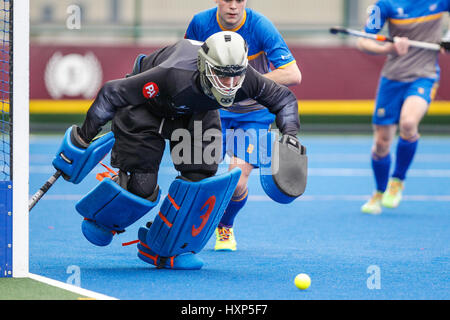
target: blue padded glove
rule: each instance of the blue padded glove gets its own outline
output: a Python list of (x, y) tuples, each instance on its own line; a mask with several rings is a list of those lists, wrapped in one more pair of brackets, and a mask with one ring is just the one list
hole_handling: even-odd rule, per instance
[(79, 134), (79, 127), (74, 125), (67, 129), (65, 135), (52, 163), (56, 169), (62, 171), (64, 179), (75, 184), (80, 183), (89, 172), (109, 153), (113, 146), (115, 141), (113, 133), (110, 132), (94, 140), (89, 144), (82, 140)]

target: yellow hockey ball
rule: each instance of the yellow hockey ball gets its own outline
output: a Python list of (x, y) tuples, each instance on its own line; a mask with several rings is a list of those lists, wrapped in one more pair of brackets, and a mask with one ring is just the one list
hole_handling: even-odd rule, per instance
[(307, 274), (301, 273), (296, 276), (294, 280), (295, 286), (299, 289), (303, 290), (307, 289), (310, 285), (311, 284), (311, 280), (309, 276)]

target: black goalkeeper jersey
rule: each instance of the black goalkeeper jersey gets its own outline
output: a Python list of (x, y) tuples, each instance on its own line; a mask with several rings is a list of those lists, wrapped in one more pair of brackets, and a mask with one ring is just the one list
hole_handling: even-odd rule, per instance
[[(81, 136), (90, 142), (108, 121), (112, 120), (117, 110), (130, 105), (139, 105), (149, 109), (152, 114), (159, 117), (180, 117), (222, 108), (218, 102), (205, 94), (200, 86), (200, 76), (197, 66), (198, 51), (202, 43), (195, 41), (183, 39), (173, 45), (165, 47), (149, 55), (142, 60), (139, 73), (125, 78), (106, 82), (89, 109), (81, 130)], [(276, 114), (276, 124), (283, 134), (297, 134), (300, 125), (299, 121), (297, 99), (289, 89), (263, 76), (250, 66), (248, 67), (244, 81), (235, 98), (236, 102), (251, 98), (268, 108), (270, 112)]]

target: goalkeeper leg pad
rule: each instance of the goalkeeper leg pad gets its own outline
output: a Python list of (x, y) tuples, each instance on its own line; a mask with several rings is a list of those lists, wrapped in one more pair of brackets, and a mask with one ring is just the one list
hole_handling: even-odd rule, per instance
[(138, 258), (145, 262), (153, 265), (160, 269), (165, 268), (165, 269), (184, 270), (196, 270), (201, 269), (203, 265), (203, 261), (196, 254), (190, 253), (186, 253), (175, 256), (167, 257), (162, 257), (155, 253), (151, 248), (146, 245), (146, 241), (147, 235), (149, 229), (145, 227), (141, 227), (138, 232), (138, 236), (139, 242), (137, 246), (138, 252)]
[(85, 219), (82, 225), (82, 230), (85, 237), (92, 243), (99, 246), (106, 246), (111, 242), (114, 234), (122, 232), (129, 226), (142, 217), (158, 204), (160, 197), (159, 187), (154, 191), (158, 193), (154, 201), (150, 201), (135, 195), (120, 186), (109, 178), (105, 179), (76, 204), (76, 209)]
[(55, 168), (62, 171), (63, 175), (66, 180), (75, 184), (80, 183), (89, 172), (110, 152), (115, 141), (112, 131), (95, 140), (85, 148), (77, 147), (73, 142), (77, 127), (72, 125), (66, 132), (62, 142), (54, 158), (52, 163)]
[(200, 252), (214, 232), (230, 200), (235, 189), (241, 173), (240, 168), (236, 168), (231, 171), (220, 175), (207, 178), (197, 182), (186, 181), (182, 178), (178, 178), (170, 184), (169, 193), (162, 203), (160, 211), (154, 220), (146, 236), (145, 244), (161, 257), (169, 257), (178, 255), (189, 252), (196, 253)]

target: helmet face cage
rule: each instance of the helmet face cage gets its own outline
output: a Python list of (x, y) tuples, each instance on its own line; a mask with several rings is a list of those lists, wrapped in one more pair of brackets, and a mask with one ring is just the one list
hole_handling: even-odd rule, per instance
[[(210, 82), (213, 88), (220, 94), (226, 97), (233, 97), (241, 87), (245, 77), (246, 66), (235, 65), (223, 67), (219, 66), (214, 66), (209, 62), (205, 59), (205, 74), (207, 78)], [(223, 81), (225, 78), (230, 78), (225, 81)]]
[(248, 49), (246, 42), (240, 35), (233, 32), (224, 31), (215, 34), (206, 40), (199, 50), (198, 63), (198, 69), (200, 73), (200, 80), (204, 93), (224, 107), (230, 107), (234, 102), (237, 91), (241, 88), (244, 81), (248, 63), (247, 55)]

